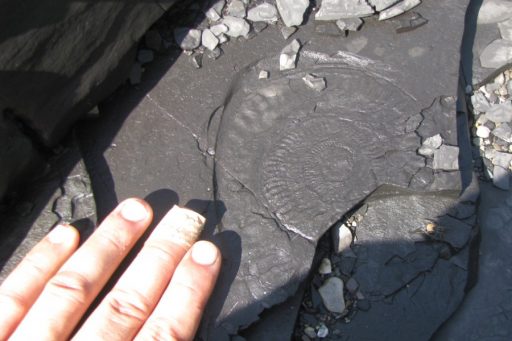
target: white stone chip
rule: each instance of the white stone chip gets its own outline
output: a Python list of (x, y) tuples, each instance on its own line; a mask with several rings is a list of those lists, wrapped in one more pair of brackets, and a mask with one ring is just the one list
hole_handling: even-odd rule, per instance
[(265, 2), (249, 10), (247, 15), (247, 19), (254, 22), (276, 22), (279, 18), (277, 8), (273, 5)]
[(349, 18), (347, 19), (341, 19), (336, 21), (336, 24), (341, 31), (358, 31), (364, 22), (359, 18)]
[(320, 265), (318, 270), (319, 274), (326, 275), (331, 273), (332, 271), (332, 266), (331, 261), (327, 258), (323, 258), (321, 261)]
[(489, 109), (485, 115), (483, 115), (486, 119), (496, 123), (512, 122), (512, 103), (509, 101), (503, 103), (494, 105)]
[(441, 170), (452, 171), (459, 170), (459, 164), (458, 160), (459, 154), (459, 147), (443, 145), (438, 149), (434, 151), (433, 170)]
[(222, 23), (228, 27), (228, 31), (225, 33), (229, 36), (234, 37), (247, 36), (250, 30), (250, 26), (245, 19), (230, 16), (225, 16), (222, 21)]
[(395, 5), (379, 13), (379, 20), (386, 20), (397, 16), (404, 13), (409, 10), (417, 6), (421, 3), (421, 0), (403, 0)]
[(202, 35), (202, 45), (211, 51), (215, 50), (219, 43), (219, 39), (214, 35), (210, 29), (204, 29)]
[(309, 6), (311, 2), (308, 0), (276, 0), (277, 7), (283, 21), (286, 26), (297, 26), (301, 25), (304, 19), (304, 14)]
[(473, 106), (474, 109), (479, 112), (485, 112), (490, 109), (490, 105), (488, 100), (487, 99), (484, 94), (478, 91), (474, 93), (471, 97), (471, 102)]
[(258, 77), (260, 79), (268, 79), (269, 77), (269, 72), (265, 70), (261, 70)]
[(335, 252), (340, 253), (350, 250), (350, 248), (353, 238), (351, 230), (344, 224), (340, 224), (332, 229), (332, 234)]
[(324, 78), (315, 76), (311, 74), (308, 74), (302, 78), (306, 85), (310, 88), (318, 92), (319, 92), (323, 91), (326, 87), (326, 83)]
[(336, 313), (342, 313), (345, 309), (345, 304), (343, 290), (343, 282), (340, 278), (336, 277), (329, 277), (318, 290), (323, 302), (325, 307), (330, 311)]
[(182, 28), (178, 28), (174, 30), (174, 36), (176, 41), (180, 47), (184, 50), (192, 50), (200, 46), (201, 42), (201, 31), (196, 29)]
[(437, 135), (426, 138), (422, 144), (422, 145), (418, 150), (418, 154), (429, 157), (430, 156), (434, 155), (435, 150), (439, 149), (443, 142), (443, 140), (440, 134), (437, 134)]
[(280, 57), (280, 71), (295, 69), (296, 66), (297, 56), (301, 46), (298, 40), (296, 39), (295, 39), (288, 45), (282, 50)]
[(329, 332), (329, 331), (326, 325), (322, 323), (319, 327), (316, 336), (319, 338), (326, 338), (328, 336)]
[(231, 0), (228, 5), (226, 11), (227, 15), (239, 18), (245, 18), (247, 14), (245, 5), (242, 1), (238, 0)]
[(374, 11), (372, 7), (368, 4), (366, 0), (323, 0), (319, 9), (315, 16), (315, 20), (320, 20), (327, 21), (350, 18), (356, 18), (369, 16), (373, 15)]
[(213, 8), (209, 8), (205, 13), (206, 16), (210, 21), (215, 22), (220, 20), (221, 18), (220, 14)]
[(216, 36), (218, 36), (224, 33), (228, 32), (228, 28), (226, 25), (222, 24), (218, 24), (210, 27), (211, 32)]
[(492, 134), (495, 136), (508, 143), (512, 143), (512, 130), (509, 124), (505, 123), (501, 124), (492, 131)]
[(485, 126), (479, 126), (476, 131), (476, 135), (481, 138), (487, 138), (490, 136), (490, 132), (491, 132), (489, 128)]

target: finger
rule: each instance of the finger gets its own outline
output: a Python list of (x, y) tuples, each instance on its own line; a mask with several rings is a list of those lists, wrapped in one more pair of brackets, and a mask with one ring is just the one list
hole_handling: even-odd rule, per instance
[(16, 268), (5, 280), (0, 288), (0, 306), (2, 306), (2, 314), (0, 314), (0, 340), (5, 340), (11, 334), (40, 294), (48, 280), (52, 277), (77, 248), (79, 241), (79, 235), (76, 229), (70, 226), (58, 225), (42, 240), (30, 251)]
[(214, 244), (204, 241), (198, 241), (187, 253), (177, 268), (168, 287), (165, 291), (157, 306), (136, 337), (136, 340), (155, 340), (159, 339), (184, 340), (192, 340), (199, 324), (204, 308), (213, 289), (220, 269), (221, 263), (220, 253)]
[(103, 222), (93, 234), (70, 258), (46, 285), (41, 294), (13, 334), (11, 339), (18, 340), (49, 340), (64, 339), (68, 337), (88, 307), (123, 259), (149, 225), (152, 217), (151, 209), (145, 202), (135, 199), (130, 199), (125, 201), (114, 210)]
[(190, 210), (174, 206), (167, 214), (154, 230), (135, 259), (110, 292), (88, 319), (73, 339), (78, 340), (130, 340), (134, 337), (153, 310), (169, 282), (177, 266), (191, 245), (195, 241), (202, 231), (205, 220), (202, 216)]

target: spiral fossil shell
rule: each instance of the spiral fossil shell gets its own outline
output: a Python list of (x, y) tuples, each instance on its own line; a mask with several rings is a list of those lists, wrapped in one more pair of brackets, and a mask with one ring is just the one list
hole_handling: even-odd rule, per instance
[[(390, 182), (406, 185), (409, 178), (418, 169), (408, 164), (409, 152), (414, 153), (418, 141), (413, 133), (405, 133), (405, 122), (415, 112), (409, 113), (404, 109), (413, 102), (405, 93), (382, 78), (351, 68), (333, 68), (299, 71), (272, 81), (247, 85), (235, 95), (224, 114), (218, 148), (217, 161), (239, 181), (253, 192), (284, 227), (310, 239), (316, 239), (348, 210), (382, 184)], [(325, 77), (328, 85), (327, 89), (320, 93), (314, 92), (304, 86), (301, 77), (305, 72), (310, 72), (320, 77)]]

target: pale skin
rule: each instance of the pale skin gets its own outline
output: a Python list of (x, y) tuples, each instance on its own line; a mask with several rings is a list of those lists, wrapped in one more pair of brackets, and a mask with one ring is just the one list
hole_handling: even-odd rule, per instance
[(69, 225), (59, 225), (37, 244), (0, 286), (0, 340), (61, 340), (70, 338), (77, 340), (192, 340), (195, 334), (204, 308), (212, 291), (221, 266), (220, 252), (214, 244), (206, 241), (196, 241), (204, 224), (204, 218), (192, 211), (175, 206), (154, 229), (135, 258), (110, 291), (77, 331), (77, 325), (86, 311), (120, 263), (149, 226), (153, 217), (151, 207), (141, 199), (127, 199), (110, 213), (91, 236), (78, 249), (79, 235), (76, 229)]

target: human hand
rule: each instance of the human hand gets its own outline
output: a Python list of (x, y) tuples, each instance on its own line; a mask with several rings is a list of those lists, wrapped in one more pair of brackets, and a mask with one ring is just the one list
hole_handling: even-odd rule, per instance
[[(0, 340), (57, 340), (70, 338), (81, 318), (123, 259), (148, 227), (152, 219), (152, 211), (148, 204), (138, 199), (128, 199), (119, 205), (100, 225), (78, 250), (79, 236), (77, 230), (71, 226), (59, 225), (34, 247), (0, 287)], [(117, 340), (140, 339), (191, 340), (194, 336), (204, 308), (212, 291), (220, 269), (221, 259), (219, 250), (211, 243), (204, 241), (195, 242), (202, 230), (205, 219), (197, 213), (174, 206), (153, 231), (136, 257), (114, 286), (72, 338), (78, 340)]]

